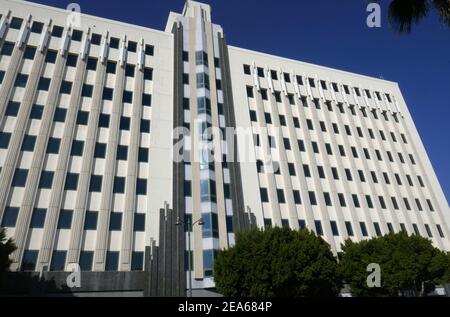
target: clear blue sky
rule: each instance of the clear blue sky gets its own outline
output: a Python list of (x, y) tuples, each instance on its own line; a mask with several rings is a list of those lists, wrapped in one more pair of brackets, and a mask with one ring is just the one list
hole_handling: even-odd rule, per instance
[[(311, 1), (275, 0), (203, 0), (212, 6), (214, 23), (222, 25), (227, 36), (229, 44), (241, 47), (376, 77), (382, 75), (385, 79), (398, 82), (411, 112), (439, 179), (448, 199), (450, 195), (450, 62), (450, 29), (441, 25), (436, 14), (432, 14), (408, 35), (398, 35), (388, 25), (386, 15), (388, 0), (381, 1), (383, 10), (382, 29), (369, 29), (366, 25), (366, 0), (317, 0)], [(63, 8), (70, 2), (79, 2), (83, 13), (95, 15), (130, 23), (163, 30), (165, 26), (169, 11), (181, 12), (184, 4), (184, 0), (75, 0), (69, 1), (59, 0), (33, 0), (33, 1)]]

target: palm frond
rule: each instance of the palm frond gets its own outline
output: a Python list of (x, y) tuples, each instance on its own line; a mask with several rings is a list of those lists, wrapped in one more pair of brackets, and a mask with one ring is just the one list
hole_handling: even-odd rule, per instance
[(389, 7), (388, 17), (390, 25), (396, 30), (401, 33), (411, 33), (412, 25), (418, 23), (428, 14), (429, 10), (429, 4), (427, 0), (393, 0)]
[(438, 12), (440, 16), (441, 21), (445, 24), (450, 27), (450, 0), (434, 0), (432, 1), (434, 6)]

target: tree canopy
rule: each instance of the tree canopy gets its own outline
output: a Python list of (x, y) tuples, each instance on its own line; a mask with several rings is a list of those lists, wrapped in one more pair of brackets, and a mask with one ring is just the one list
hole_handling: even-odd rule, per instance
[(8, 270), (10, 265), (11, 265), (11, 260), (9, 259), (9, 255), (15, 251), (16, 247), (13, 242), (12, 239), (6, 239), (6, 234), (5, 229), (1, 228), (0, 229), (0, 273), (2, 273)]
[[(434, 285), (437, 285), (450, 282), (450, 256), (434, 247), (430, 240), (415, 235), (409, 236), (404, 232), (396, 234), (391, 234), (381, 237), (356, 243), (349, 240), (343, 245), (340, 260), (339, 270), (346, 283), (350, 285), (352, 292), (359, 296), (401, 296), (405, 290), (412, 291), (415, 296), (423, 296), (434, 289)], [(380, 264), (381, 270), (381, 288), (368, 288), (367, 283), (367, 266), (372, 263)]]
[(304, 296), (321, 297), (337, 296), (341, 286), (341, 280), (338, 275), (337, 259), (333, 255), (328, 244), (321, 238), (306, 230), (294, 231), (287, 228), (272, 228), (264, 231), (256, 229), (251, 231), (237, 234), (235, 247), (220, 252), (214, 266), (214, 277), (218, 291), (225, 296), (230, 297), (300, 297)]

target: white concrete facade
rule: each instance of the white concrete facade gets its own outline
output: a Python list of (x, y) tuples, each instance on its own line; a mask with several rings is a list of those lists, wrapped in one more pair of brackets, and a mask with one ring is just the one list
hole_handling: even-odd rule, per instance
[[(221, 27), (212, 23), (210, 6), (189, 0), (182, 14), (170, 13), (166, 31), (159, 31), (81, 14), (79, 25), (68, 26), (68, 11), (17, 0), (0, 0), (0, 222), (19, 247), (13, 255), (13, 270), (66, 270), (69, 264), (78, 263), (88, 272), (144, 270), (145, 248), (159, 238), (160, 209), (173, 202), (173, 134), (175, 109), (183, 108), (184, 126), (198, 123), (226, 129), (226, 100), (224, 83), (229, 69), (230, 97), (234, 106), (235, 128), (250, 131), (251, 139), (238, 135), (240, 178), (244, 208), (255, 215), (258, 227), (275, 226), (305, 227), (323, 236), (336, 253), (346, 239), (360, 240), (402, 230), (430, 238), (437, 247), (450, 252), (450, 209), (399, 88), (395, 83), (229, 46), (225, 57), (222, 45), (224, 37)], [(185, 213), (195, 220), (209, 217), (210, 226), (193, 230), (194, 280), (196, 288), (213, 287), (211, 260), (217, 250), (234, 245), (234, 233), (230, 224), (237, 205), (228, 193), (233, 182), (229, 165), (216, 161), (213, 169), (198, 161), (186, 164), (184, 183), (191, 187), (185, 197)], [(183, 26), (183, 97), (188, 104), (175, 106), (174, 25)], [(199, 140), (192, 135), (184, 139), (188, 152), (198, 152)], [(220, 158), (228, 152), (225, 140), (213, 137)], [(210, 109), (200, 114), (199, 98), (207, 98)], [(199, 86), (201, 74), (210, 81), (207, 87)], [(202, 189), (207, 184), (208, 199)]]

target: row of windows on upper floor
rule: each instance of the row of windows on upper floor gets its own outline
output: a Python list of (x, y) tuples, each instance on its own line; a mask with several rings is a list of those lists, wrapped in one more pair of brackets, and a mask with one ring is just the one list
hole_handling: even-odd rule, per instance
[[(324, 232), (321, 220), (315, 220), (314, 225), (317, 235), (322, 236), (324, 235)], [(336, 237), (340, 236), (338, 226), (336, 221), (330, 221), (330, 226), (332, 234)], [(353, 237), (355, 236), (353, 228), (352, 223), (346, 220), (345, 225), (348, 237)], [(359, 222), (360, 228), (363, 237), (369, 237), (369, 235), (366, 224), (365, 222)], [(373, 222), (374, 230), (377, 236), (380, 237), (383, 235), (379, 223)], [(428, 238), (433, 238), (433, 234), (429, 225), (425, 223), (425, 228), (427, 232)], [(441, 238), (445, 238), (445, 236), (441, 226), (437, 223), (436, 228)], [(420, 232), (417, 224), (412, 224), (415, 235), (420, 236)], [(272, 227), (272, 219), (264, 219), (265, 227)], [(303, 220), (299, 220), (299, 225), (300, 229), (306, 229), (306, 222)], [(387, 223), (389, 233), (395, 233), (392, 223)], [(289, 227), (289, 220), (286, 219), (282, 219), (282, 227)], [(407, 232), (406, 225), (400, 222), (400, 227), (402, 232)]]
[[(204, 66), (208, 67), (209, 66), (208, 55), (206, 52), (202, 51), (197, 51), (195, 54), (196, 61), (196, 65), (199, 66), (203, 65)], [(185, 51), (183, 51), (182, 56), (182, 60), (185, 62), (189, 62), (189, 52)], [(214, 67), (216, 68), (220, 68), (220, 59), (216, 57), (214, 57)]]
[[(28, 272), (34, 272), (36, 269), (39, 251), (37, 250), (25, 250), (24, 253), (21, 267), (21, 271)], [(67, 251), (54, 250), (52, 254), (52, 258), (49, 269), (54, 272), (61, 272), (65, 270)], [(80, 270), (84, 272), (92, 271), (94, 256), (94, 251), (81, 251), (80, 253), (79, 262)], [(118, 271), (120, 251), (106, 251), (105, 271)], [(144, 252), (136, 251), (131, 251), (131, 271), (142, 271), (144, 267)]]
[[(294, 163), (287, 163), (288, 167), (288, 172), (290, 176), (297, 176), (297, 172)], [(280, 167), (279, 162), (272, 162), (272, 170), (275, 175), (281, 175), (281, 171)], [(308, 164), (303, 164), (303, 172), (306, 178), (312, 178), (312, 173), (310, 168)], [(354, 178), (350, 169), (345, 168), (345, 180), (350, 182), (354, 182)], [(317, 171), (320, 179), (326, 179), (326, 174), (323, 166), (317, 165)], [(265, 174), (264, 164), (262, 160), (257, 160), (257, 169), (258, 173)], [(363, 170), (358, 170), (358, 178), (361, 183), (366, 183), (367, 181), (366, 175), (365, 175)], [(334, 180), (340, 180), (338, 169), (335, 167), (331, 167), (331, 174)], [(370, 174), (373, 182), (373, 184), (378, 184), (379, 180), (376, 172), (371, 170)], [(403, 182), (400, 175), (398, 173), (394, 173), (395, 180), (398, 186), (403, 186)], [(406, 174), (406, 178), (407, 182), (410, 187), (414, 187), (413, 179), (410, 174)], [(382, 174), (386, 185), (390, 185), (391, 183), (388, 173), (384, 172)], [(417, 177), (420, 187), (425, 188), (425, 185), (421, 176), (418, 175)]]
[[(269, 147), (275, 149), (277, 148), (275, 136), (268, 136), (268, 143)], [(320, 149), (318, 143), (312, 140), (311, 144), (314, 154), (320, 154)], [(285, 150), (292, 150), (292, 147), (289, 138), (283, 138), (283, 143)], [(304, 141), (300, 139), (301, 140), (297, 140), (298, 149), (302, 152), (306, 152), (306, 147)], [(330, 143), (325, 143), (325, 147), (327, 155), (333, 156), (333, 152), (332, 147)], [(357, 148), (353, 146), (350, 146), (353, 158), (357, 159), (360, 158)], [(338, 145), (339, 152), (341, 157), (346, 157), (347, 155), (345, 149), (343, 145)], [(369, 151), (367, 148), (363, 148), (364, 156), (365, 160), (371, 160), (371, 156)], [(390, 163), (394, 163), (395, 161), (393, 155), (391, 151), (386, 151), (386, 154)], [(384, 161), (380, 150), (375, 149), (375, 153), (378, 161)], [(397, 154), (401, 164), (407, 164), (402, 153), (398, 152)], [(261, 143), (259, 135), (254, 135), (255, 146), (261, 146)], [(410, 161), (412, 165), (416, 165), (415, 157), (410, 153), (408, 156)]]
[[(254, 93), (253, 91), (254, 87), (250, 86), (246, 86), (248, 98), (254, 98)], [(287, 97), (290, 105), (295, 106), (295, 94), (288, 94)], [(275, 90), (274, 94), (276, 102), (282, 103), (281, 92)], [(302, 96), (300, 99), (303, 107), (308, 108), (309, 106), (306, 96)], [(341, 114), (345, 114), (345, 109), (343, 103), (337, 103), (336, 106)], [(268, 100), (268, 93), (266, 89), (261, 89), (260, 92), (263, 100)], [(314, 98), (313, 102), (316, 109), (321, 110), (322, 108), (319, 100)], [(325, 104), (329, 112), (334, 112), (332, 104), (330, 101), (326, 101)], [(357, 116), (356, 106), (350, 105), (349, 109), (353, 116)], [(365, 108), (360, 108), (361, 113), (365, 119), (369, 117)], [(370, 111), (370, 112), (375, 120), (380, 119), (376, 111)], [(385, 121), (390, 121), (387, 112), (383, 111), (382, 115)], [(394, 114), (393, 117), (396, 123), (399, 123), (398, 115)]]
[[(36, 144), (37, 136), (25, 135), (21, 147), (21, 151), (28, 152), (33, 152)], [(74, 140), (72, 142), (70, 155), (76, 157), (82, 157), (84, 149), (84, 141)], [(49, 138), (46, 153), (49, 154), (59, 154), (61, 139), (57, 138)], [(103, 143), (96, 143), (95, 149), (93, 154), (95, 159), (104, 159), (106, 155), (107, 144)], [(116, 160), (121, 161), (128, 161), (128, 146), (124, 145), (117, 145)], [(149, 163), (149, 152), (148, 148), (140, 147), (138, 151), (138, 162), (143, 163)], [(0, 132), (0, 149), (8, 149), (9, 141), (12, 134)]]
[[(28, 81), (29, 75), (20, 73), (18, 73), (13, 87), (22, 88), (26, 88), (27, 83)], [(62, 94), (70, 95), (72, 93), (73, 83), (69, 81), (64, 80), (61, 82), (60, 91), (58, 91)], [(51, 78), (41, 77), (38, 84), (38, 91), (49, 91), (51, 80)], [(94, 85), (83, 84), (81, 92), (82, 97), (92, 98), (94, 89)], [(114, 88), (105, 87), (103, 88), (102, 99), (105, 100), (112, 101), (114, 94)], [(134, 94), (133, 91), (123, 90), (122, 99), (122, 103), (132, 103)], [(152, 99), (151, 94), (143, 93), (142, 96), (142, 106), (151, 106)]]
[[(17, 117), (20, 107), (20, 103), (12, 101), (10, 101), (5, 112), (5, 117)], [(32, 120), (41, 120), (44, 112), (44, 106), (35, 104), (32, 107), (29, 117)], [(57, 107), (54, 113), (53, 120), (54, 122), (65, 123), (68, 109), (59, 107)], [(89, 117), (89, 111), (79, 110), (77, 115), (76, 124), (84, 126), (88, 125)], [(98, 123), (98, 127), (103, 128), (109, 128), (110, 124), (110, 115), (108, 114), (100, 113)], [(129, 131), (131, 124), (131, 118), (126, 116), (121, 116), (120, 119), (119, 129), (123, 131)], [(140, 119), (140, 133), (150, 133), (151, 121), (146, 119)], [(9, 134), (4, 134), (0, 139), (0, 148), (7, 148), (9, 141)]]
[[(24, 21), (22, 18), (16, 17), (12, 17), (9, 24), (10, 28), (20, 30)], [(32, 33), (41, 34), (44, 28), (44, 23), (34, 21), (31, 26), (30, 30)], [(61, 38), (63, 35), (64, 27), (56, 25), (52, 26), (51, 36), (57, 38)], [(75, 29), (73, 29), (70, 38), (73, 41), (81, 42), (83, 37), (83, 31)], [(96, 33), (92, 33), (89, 42), (93, 45), (100, 45), (101, 43), (102, 35)], [(109, 42), (109, 48), (118, 49), (120, 45), (121, 40), (115, 37), (110, 37)], [(138, 42), (128, 40), (127, 47), (128, 52), (137, 52)], [(144, 51), (146, 55), (153, 56), (154, 54), (154, 46), (146, 43)]]
[[(209, 90), (210, 88), (210, 79), (208, 74), (204, 73), (198, 73), (196, 74), (196, 78), (197, 88), (199, 89), (204, 88)], [(189, 85), (190, 81), (189, 82), (189, 77), (190, 75), (184, 72), (183, 77), (183, 84), (185, 85)], [(216, 90), (222, 90), (222, 82), (220, 79), (216, 79)]]
[[(66, 57), (66, 67), (77, 67), (79, 56), (78, 54), (68, 53)], [(32, 60), (36, 57), (37, 48), (32, 46), (27, 46), (24, 53), (24, 60)], [(1, 50), (0, 51), (0, 55), (11, 56), (14, 47), (14, 43), (10, 42), (5, 42)], [(86, 70), (96, 71), (98, 63), (98, 58), (92, 57), (88, 57), (86, 61)], [(55, 64), (58, 55), (57, 51), (52, 50), (48, 50), (46, 54), (45, 62), (51, 64)], [(117, 68), (117, 62), (115, 61), (108, 60), (106, 66), (106, 74), (116, 74)], [(125, 64), (125, 77), (135, 77), (136, 65), (132, 64)], [(144, 80), (153, 80), (153, 69), (149, 67), (145, 67), (143, 71), (144, 76)]]
[[(311, 88), (316, 88), (316, 81), (312, 78), (305, 78), (308, 82)], [(304, 85), (304, 78), (298, 74), (295, 78), (298, 85)], [(283, 78), (286, 83), (291, 83), (291, 75), (288, 73), (283, 73)], [(274, 70), (270, 70), (271, 78), (273, 80), (278, 80), (278, 72)], [(257, 71), (258, 76), (264, 78), (265, 76), (264, 69), (258, 66)], [(323, 80), (319, 80), (322, 90), (328, 90), (327, 82)], [(251, 67), (248, 65), (244, 65), (244, 73), (247, 75), (251, 75)], [(338, 84), (333, 82), (331, 84), (333, 91), (340, 93)], [(372, 99), (372, 95), (368, 89), (364, 89), (364, 94), (368, 99)], [(356, 95), (359, 97), (363, 97), (360, 88), (354, 87)], [(344, 90), (347, 95), (351, 94), (349, 85), (343, 85)], [(375, 91), (375, 95), (378, 100), (382, 102), (382, 97), (381, 92)], [(385, 95), (388, 102), (392, 102), (392, 99), (390, 95), (386, 93)]]
[[(11, 187), (22, 188), (26, 186), (29, 170), (25, 169), (16, 169), (13, 177)], [(43, 171), (42, 170), (38, 187), (40, 189), (52, 189), (55, 171)], [(102, 193), (102, 187), (103, 175), (91, 175), (90, 179), (89, 192), (94, 193)], [(73, 173), (68, 173), (66, 176), (66, 180), (64, 188), (66, 190), (71, 190), (76, 191), (78, 186), (79, 174)], [(113, 193), (117, 194), (124, 193), (126, 180), (124, 177), (115, 177), (114, 180)], [(147, 179), (137, 178), (136, 181), (136, 196), (147, 195)]]
[[(6, 228), (16, 228), (20, 208), (16, 207), (6, 207), (3, 218), (1, 223), (1, 227)], [(43, 208), (34, 208), (33, 211), (29, 227), (32, 229), (43, 229), (45, 226), (45, 222), (47, 214), (47, 209)], [(58, 229), (72, 230), (73, 210), (67, 210), (61, 209), (59, 214), (57, 228)], [(94, 231), (97, 230), (98, 224), (98, 219), (99, 211), (86, 211), (84, 219), (84, 230), (90, 230)], [(123, 212), (110, 212), (109, 229), (111, 231), (122, 231), (123, 219)], [(142, 213), (135, 213), (133, 216), (134, 220), (133, 229), (134, 232), (145, 232), (145, 225), (146, 215)]]
[[(273, 123), (271, 114), (266, 112), (264, 116), (265, 123), (268, 125)], [(253, 110), (250, 110), (250, 118), (252, 122), (258, 122), (257, 112)], [(287, 121), (285, 115), (279, 115), (280, 126), (287, 126)], [(325, 121), (319, 121), (320, 128), (322, 132), (326, 133), (328, 130)], [(314, 131), (314, 125), (312, 119), (306, 119), (308, 130)], [(299, 118), (294, 116), (293, 119), (294, 127), (300, 129), (301, 127), (300, 123)], [(372, 128), (367, 129), (370, 139), (375, 140), (376, 138)], [(332, 123), (332, 127), (335, 134), (340, 134), (339, 129), (337, 123)], [(360, 138), (364, 138), (363, 131), (361, 127), (356, 127), (357, 134)], [(345, 131), (348, 136), (352, 136), (352, 132), (349, 125), (344, 125)], [(391, 131), (390, 136), (393, 142), (397, 144), (397, 137), (395, 133)], [(379, 131), (380, 136), (383, 141), (387, 141), (386, 135), (384, 131), (380, 130)], [(400, 133), (400, 136), (404, 144), (408, 144), (407, 139), (404, 133)]]
[[(265, 204), (270, 202), (267, 188), (260, 188), (261, 201)], [(278, 203), (282, 204), (286, 204), (285, 193), (283, 189), (276, 189)], [(318, 201), (315, 192), (309, 190), (309, 202), (311, 206), (318, 206)], [(337, 195), (340, 207), (344, 208), (348, 207), (344, 193), (337, 193)], [(301, 195), (299, 190), (293, 190), (294, 201), (296, 205), (301, 205), (302, 203)], [(324, 192), (324, 199), (326, 207), (332, 207), (333, 205), (330, 193)], [(365, 195), (366, 204), (369, 209), (376, 209), (373, 201), (371, 195)], [(387, 202), (383, 196), (378, 196), (379, 202), (382, 210), (388, 210)], [(357, 194), (352, 194), (353, 204), (355, 208), (362, 208), (362, 207)], [(412, 207), (408, 199), (405, 196), (402, 200), (407, 211), (412, 211)], [(395, 210), (400, 210), (400, 206), (396, 197), (391, 197), (392, 204)], [(419, 198), (414, 199), (417, 206), (418, 211), (425, 211)], [(427, 199), (426, 201), (430, 212), (434, 212), (434, 207), (431, 200)]]

